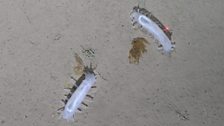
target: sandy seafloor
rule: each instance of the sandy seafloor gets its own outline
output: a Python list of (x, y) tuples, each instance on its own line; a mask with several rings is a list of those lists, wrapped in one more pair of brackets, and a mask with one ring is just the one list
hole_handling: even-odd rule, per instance
[[(0, 126), (220, 126), (224, 124), (224, 19), (224, 0), (146, 0), (145, 8), (152, 12), (165, 24), (168, 24), (173, 31), (173, 39), (176, 43), (176, 52), (173, 53), (171, 58), (165, 56), (158, 52), (152, 40), (140, 31), (133, 30), (130, 22), (129, 15), (132, 8), (139, 2), (135, 0), (33, 0), (0, 0)], [(88, 102), (89, 107), (83, 109), (83, 112), (77, 114), (75, 118), (75, 122), (68, 122), (58, 118), (57, 109), (64, 105), (60, 101), (66, 92), (64, 89), (65, 84), (73, 73), (74, 57), (74, 52), (81, 54), (82, 46), (96, 49), (95, 58), (97, 65), (96, 71), (102, 75), (97, 75), (97, 88), (94, 94), (94, 101)], [(139, 65), (129, 64), (128, 59), (128, 53), (131, 47), (131, 40), (136, 37), (144, 37), (148, 39), (151, 44), (147, 47), (148, 51), (141, 59)]]

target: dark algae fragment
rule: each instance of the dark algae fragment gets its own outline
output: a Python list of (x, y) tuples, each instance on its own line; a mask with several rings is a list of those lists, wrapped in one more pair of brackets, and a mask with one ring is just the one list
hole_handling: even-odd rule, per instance
[(128, 56), (129, 60), (129, 63), (134, 64), (138, 64), (139, 62), (140, 57), (142, 57), (142, 54), (146, 52), (147, 52), (146, 45), (146, 44), (150, 44), (149, 43), (146, 39), (141, 37), (136, 37), (138, 38), (134, 38), (132, 41), (132, 47), (129, 52), (129, 58)]

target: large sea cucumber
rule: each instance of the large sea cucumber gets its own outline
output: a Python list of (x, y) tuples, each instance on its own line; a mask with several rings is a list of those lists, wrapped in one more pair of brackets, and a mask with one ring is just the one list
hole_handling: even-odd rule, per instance
[(155, 39), (159, 44), (160, 49), (161, 49), (164, 54), (169, 54), (173, 51), (175, 46), (174, 44), (171, 40), (172, 31), (171, 33), (168, 28), (163, 25), (152, 13), (148, 11), (144, 8), (141, 8), (137, 6), (135, 7), (134, 7), (132, 11), (130, 16), (131, 18), (132, 23), (134, 27), (139, 28), (143, 31), (147, 33)]

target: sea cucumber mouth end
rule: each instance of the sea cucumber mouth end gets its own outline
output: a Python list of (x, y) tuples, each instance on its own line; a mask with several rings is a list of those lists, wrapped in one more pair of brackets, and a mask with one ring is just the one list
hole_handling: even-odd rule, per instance
[(95, 70), (97, 66), (95, 66), (93, 67), (91, 63), (90, 66), (85, 66), (84, 71), (84, 73), (89, 74), (87, 73), (92, 74), (96, 75), (95, 74), (94, 70)]

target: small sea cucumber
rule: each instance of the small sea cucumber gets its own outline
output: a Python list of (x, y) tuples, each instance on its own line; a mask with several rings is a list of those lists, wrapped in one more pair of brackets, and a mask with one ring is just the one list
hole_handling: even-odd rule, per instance
[(148, 11), (144, 8), (141, 8), (137, 6), (135, 7), (134, 7), (132, 11), (130, 16), (131, 18), (132, 23), (134, 27), (139, 28), (143, 31), (147, 33), (154, 38), (156, 39), (159, 44), (159, 49), (161, 49), (164, 54), (169, 54), (173, 51), (175, 46), (174, 44), (171, 40), (172, 31), (171, 33), (168, 28), (163, 25), (152, 13)]
[[(88, 105), (83, 102), (86, 96), (89, 96), (88, 93), (91, 88), (92, 88), (96, 81), (96, 77), (94, 71), (93, 73), (94, 67), (93, 69), (91, 64), (90, 67), (85, 67), (84, 72), (84, 73), (77, 82), (77, 83), (79, 83), (74, 86), (76, 87), (71, 89), (71, 93), (67, 95), (68, 100), (64, 100), (65, 104), (65, 107), (63, 107), (63, 113), (62, 111), (61, 116), (62, 118), (67, 120), (68, 121), (73, 121), (75, 116), (76, 111), (80, 108), (81, 104), (88, 106)], [(92, 97), (91, 95), (90, 97)]]

